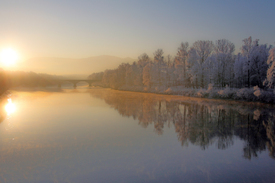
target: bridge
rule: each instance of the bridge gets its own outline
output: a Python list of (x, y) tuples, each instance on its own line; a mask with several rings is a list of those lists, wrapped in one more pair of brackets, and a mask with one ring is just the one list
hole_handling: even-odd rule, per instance
[(89, 86), (92, 86), (92, 83), (97, 82), (102, 80), (97, 80), (81, 79), (62, 79), (58, 80), (55, 80), (55, 81), (58, 85), (58, 87), (61, 87), (62, 83), (68, 82), (73, 83), (75, 89), (77, 87), (77, 83), (81, 82), (85, 82), (89, 84)]

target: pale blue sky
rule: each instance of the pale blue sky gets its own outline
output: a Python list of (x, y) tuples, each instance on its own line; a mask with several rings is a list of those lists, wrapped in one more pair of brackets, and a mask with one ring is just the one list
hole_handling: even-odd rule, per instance
[(112, 55), (122, 57), (129, 57), (136, 58), (141, 54), (145, 52), (151, 56), (156, 49), (162, 48), (165, 54), (175, 55), (181, 42), (187, 42), (191, 45), (198, 40), (210, 40), (214, 41), (224, 38), (234, 43), (238, 52), (243, 39), (252, 36), (253, 39), (259, 38), (261, 43), (274, 44), (275, 38), (275, 18), (274, 14), (275, 0), (233, 0), (229, 1), (225, 0), (195, 0), (191, 1), (161, 0), (130, 0), (126, 1), (122, 0), (99, 1), (85, 0), (23, 0), (1, 0), (0, 5), (0, 49), (9, 46), (17, 49), (24, 58), (43, 56), (82, 58), (91, 56), (104, 55)]

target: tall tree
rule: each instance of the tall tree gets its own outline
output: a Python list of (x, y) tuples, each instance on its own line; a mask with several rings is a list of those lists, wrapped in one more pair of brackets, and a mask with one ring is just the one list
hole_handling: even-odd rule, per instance
[(162, 49), (159, 49), (154, 52), (154, 63), (153, 67), (154, 65), (153, 73), (154, 71), (156, 75), (156, 79), (154, 76), (155, 81), (158, 85), (162, 85), (163, 77), (163, 73), (162, 71), (165, 64), (164, 61), (164, 57), (163, 55), (164, 53)]
[(212, 62), (212, 66), (210, 67), (205, 68), (204, 70), (205, 75), (211, 76), (210, 77), (210, 82), (214, 81), (215, 84), (222, 87), (226, 86), (231, 84), (231, 81), (233, 77), (234, 56), (235, 47), (234, 44), (229, 41), (225, 39), (220, 39), (222, 40), (217, 40), (214, 47), (214, 52), (211, 58), (207, 60)]
[(236, 57), (234, 65), (234, 76), (235, 80), (234, 85), (239, 88), (242, 88), (240, 87), (244, 86), (245, 80), (244, 75), (245, 77), (244, 70), (244, 58), (241, 53), (238, 53), (238, 55)]
[(168, 55), (167, 58), (166, 76), (166, 85), (169, 87), (173, 85), (175, 80), (176, 80), (175, 68), (173, 59), (172, 59), (171, 55)]
[(252, 43), (252, 38), (250, 35), (250, 37), (243, 40), (243, 46), (241, 48), (241, 52), (243, 57), (242, 61), (244, 62), (243, 64), (244, 74), (245, 74), (247, 79), (246, 82), (248, 87), (250, 87), (251, 65), (251, 58), (250, 58), (253, 48), (254, 47), (258, 45), (259, 40), (257, 39), (253, 42)]
[(177, 56), (175, 58), (175, 72), (178, 77), (177, 76), (177, 81), (185, 86), (187, 86), (187, 72), (186, 68), (188, 55), (188, 46), (189, 46), (188, 42), (183, 43), (183, 41), (178, 49)]
[(268, 88), (273, 88), (274, 90), (275, 82), (275, 48), (272, 48), (269, 52), (269, 56), (267, 61), (268, 67), (269, 65), (267, 72), (267, 76), (265, 82), (264, 82), (266, 86), (270, 87)]
[(251, 80), (251, 84), (254, 86), (258, 85), (261, 88), (263, 88), (263, 83), (266, 78), (268, 66), (267, 62), (269, 53), (269, 51), (271, 48), (271, 46), (267, 46), (267, 44), (262, 44), (254, 47), (250, 57), (251, 61), (251, 75), (250, 73)]
[(199, 61), (199, 56), (197, 54), (195, 49), (193, 48), (191, 48), (188, 52), (188, 58), (187, 62), (188, 64), (187, 68), (187, 72), (190, 78), (192, 85), (192, 86), (198, 88), (199, 86), (200, 78), (199, 76), (201, 72), (202, 74), (202, 70), (199, 64), (198, 59)]
[[(190, 69), (191, 69), (191, 73), (193, 73), (193, 78), (195, 77), (196, 79), (196, 83), (199, 79), (200, 83), (197, 83), (196, 85), (201, 87), (205, 87), (204, 72), (203, 65), (206, 60), (211, 54), (213, 49), (213, 45), (212, 41), (207, 41), (199, 40), (194, 43), (192, 48), (193, 48), (190, 54), (192, 54), (190, 60), (189, 58), (189, 63), (193, 65)], [(190, 63), (193, 62), (195, 63)]]
[(143, 70), (142, 68), (138, 66), (136, 62), (134, 62), (131, 67), (132, 68), (133, 78), (133, 84), (136, 86), (141, 86), (143, 85), (142, 76), (142, 70)]
[(152, 63), (147, 64), (143, 69), (142, 76), (143, 81), (143, 85), (150, 88), (152, 83), (151, 73), (152, 67)]
[(143, 68), (144, 67), (150, 62), (150, 60), (149, 56), (145, 53), (141, 54), (138, 58), (138, 61), (137, 65)]
[(243, 45), (241, 49), (241, 57), (243, 58), (237, 58), (242, 62), (243, 68), (243, 75), (246, 79), (244, 83), (244, 86), (249, 86), (247, 87), (258, 85), (259, 87), (263, 87), (263, 82), (266, 75), (267, 68), (267, 64), (266, 61), (268, 57), (268, 52), (271, 48), (271, 46), (263, 45), (259, 45), (259, 39), (254, 40), (253, 42), (251, 37), (250, 37), (243, 40)]

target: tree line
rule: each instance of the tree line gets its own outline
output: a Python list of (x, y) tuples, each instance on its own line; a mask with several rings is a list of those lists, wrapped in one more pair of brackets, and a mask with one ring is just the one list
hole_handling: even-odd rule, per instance
[(32, 72), (14, 71), (8, 71), (0, 70), (0, 94), (12, 87), (32, 87), (41, 86), (56, 85), (55, 80), (59, 78), (59, 76), (52, 75), (46, 74), (40, 74)]
[(239, 53), (235, 55), (235, 45), (228, 40), (224, 39), (218, 40), (214, 43), (211, 41), (198, 40), (190, 47), (188, 42), (182, 43), (179, 47), (176, 56), (172, 57), (171, 55), (165, 56), (162, 49), (157, 49), (154, 53), (152, 60), (145, 52), (138, 57), (138, 61), (132, 64), (126, 63), (120, 64), (116, 69), (110, 70), (105, 70), (104, 72), (94, 73), (89, 76), (89, 79), (93, 79), (102, 80), (102, 86), (118, 89), (122, 87), (141, 87), (145, 90), (150, 90), (150, 88), (160, 86), (167, 89), (174, 86), (181, 86), (187, 88), (208, 88), (209, 84), (218, 88), (222, 88), (227, 86), (231, 88), (240, 88), (257, 86), (262, 89), (267, 88), (274, 88), (275, 64), (275, 49), (270, 45), (259, 43), (259, 39), (254, 40), (250, 37), (243, 40), (243, 44)]

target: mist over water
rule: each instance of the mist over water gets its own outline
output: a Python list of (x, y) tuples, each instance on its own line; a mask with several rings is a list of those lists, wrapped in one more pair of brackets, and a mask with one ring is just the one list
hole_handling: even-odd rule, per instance
[[(170, 182), (254, 182), (270, 182), (274, 180), (275, 154), (275, 143), (274, 106), (263, 104), (200, 99), (186, 97), (126, 92), (98, 88), (88, 89), (52, 89), (52, 91), (11, 91), (11, 95), (1, 99), (0, 148), (0, 167), (1, 171), (0, 182)], [(7, 103), (15, 108), (7, 112)]]

